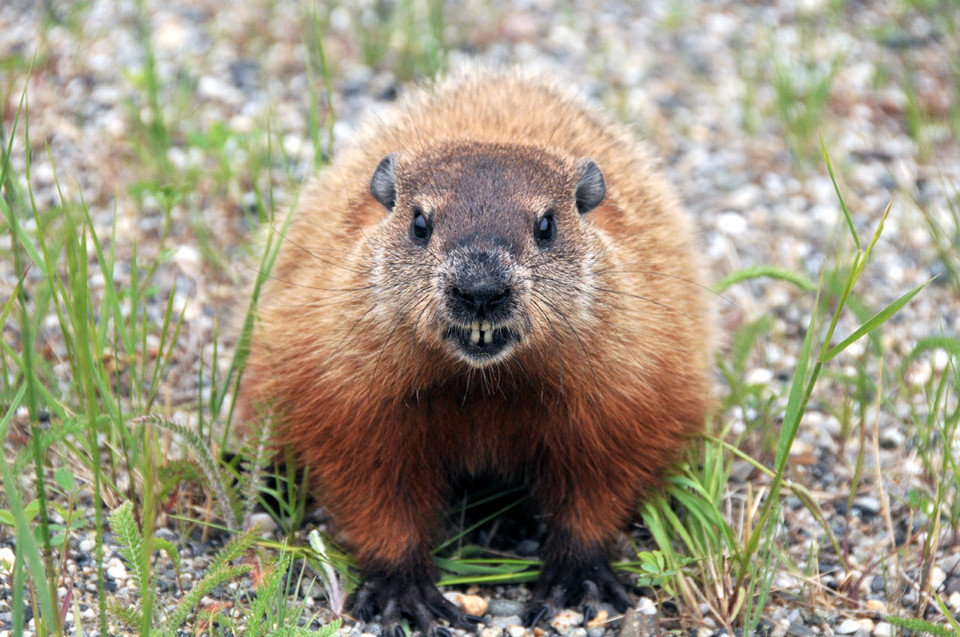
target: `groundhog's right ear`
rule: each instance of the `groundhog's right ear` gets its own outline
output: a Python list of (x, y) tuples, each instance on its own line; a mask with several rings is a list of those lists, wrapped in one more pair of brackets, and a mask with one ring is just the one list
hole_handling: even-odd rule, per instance
[(380, 203), (389, 211), (393, 210), (396, 200), (395, 170), (397, 153), (391, 153), (382, 159), (377, 166), (372, 177), (370, 185), (370, 191), (374, 198)]
[(603, 200), (605, 196), (605, 182), (601, 171), (597, 164), (590, 158), (583, 158), (579, 163), (577, 172), (578, 180), (575, 195), (577, 208), (580, 214), (584, 214), (597, 207)]

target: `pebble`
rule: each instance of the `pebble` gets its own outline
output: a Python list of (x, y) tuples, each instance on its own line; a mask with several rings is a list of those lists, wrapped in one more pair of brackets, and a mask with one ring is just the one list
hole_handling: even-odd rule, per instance
[(952, 592), (947, 599), (947, 604), (952, 611), (956, 612), (960, 612), (960, 592)]
[(653, 600), (646, 597), (641, 597), (635, 607), (638, 612), (645, 615), (656, 615), (658, 611), (657, 607)]
[(881, 503), (878, 497), (867, 496), (863, 496), (855, 499), (854, 502), (854, 507), (860, 510), (862, 517), (873, 517), (880, 513), (881, 509)]
[(523, 626), (518, 624), (511, 624), (506, 627), (507, 634), (511, 637), (523, 637), (527, 634), (527, 629)]
[(8, 547), (0, 547), (0, 565), (4, 566), (3, 570), (11, 571), (15, 562), (15, 552)]
[(522, 615), (524, 608), (524, 604), (518, 601), (496, 598), (489, 600), (488, 604), (487, 613), (492, 616)]
[(886, 622), (878, 622), (875, 627), (873, 631), (874, 637), (892, 637), (893, 631), (892, 625)]
[(490, 626), (482, 629), (479, 637), (502, 637), (504, 631), (501, 627), (495, 626)]
[(462, 609), (465, 613), (481, 617), (487, 613), (488, 607), (488, 602), (482, 597), (475, 595), (468, 595), (457, 592), (448, 592), (444, 594), (447, 599)]
[(856, 633), (857, 631), (861, 629), (861, 625), (856, 619), (844, 619), (835, 629), (835, 633), (847, 635)]
[(939, 591), (943, 585), (947, 578), (946, 572), (938, 566), (935, 566), (930, 573), (930, 586), (932, 590)]
[(126, 580), (128, 576), (126, 567), (122, 561), (118, 558), (113, 558), (107, 562), (106, 575), (108, 576), (118, 583)]
[(603, 627), (606, 623), (609, 617), (609, 612), (605, 609), (600, 609), (596, 614), (587, 624), (588, 629), (599, 627)]
[(607, 629), (603, 626), (595, 626), (588, 629), (587, 632), (588, 637), (604, 637)]
[(498, 616), (492, 617), (490, 623), (495, 626), (498, 626), (502, 628), (508, 628), (513, 625), (522, 625), (522, 621), (519, 615), (512, 615), (508, 616)]
[(559, 612), (551, 619), (549, 623), (556, 631), (562, 635), (567, 635), (573, 628), (582, 624), (584, 618), (583, 614), (570, 609), (564, 609)]

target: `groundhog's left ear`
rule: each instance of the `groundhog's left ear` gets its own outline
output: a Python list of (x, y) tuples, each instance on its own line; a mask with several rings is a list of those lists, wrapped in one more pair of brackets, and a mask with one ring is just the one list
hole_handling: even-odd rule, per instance
[(395, 170), (397, 154), (391, 153), (382, 159), (377, 166), (372, 177), (370, 185), (370, 191), (374, 198), (380, 203), (389, 211), (393, 210), (396, 200)]
[(586, 213), (598, 206), (605, 197), (605, 184), (603, 176), (597, 164), (592, 159), (584, 158), (579, 163), (577, 174), (578, 180), (575, 194), (577, 209), (581, 215)]

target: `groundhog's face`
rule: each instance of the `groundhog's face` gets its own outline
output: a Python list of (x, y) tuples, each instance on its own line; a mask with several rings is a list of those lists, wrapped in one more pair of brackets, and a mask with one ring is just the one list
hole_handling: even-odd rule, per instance
[(372, 239), (378, 245), (374, 276), (378, 298), (391, 298), (387, 306), (396, 311), (390, 322), (407, 333), (417, 347), (439, 347), (470, 366), (482, 367), (505, 361), (521, 348), (541, 349), (548, 357), (562, 339), (578, 340), (577, 328), (590, 314), (594, 296), (593, 273), (596, 268), (597, 237), (583, 216), (600, 204), (606, 194), (601, 170), (592, 160), (561, 157), (541, 149), (518, 145), (450, 144), (423, 150), (390, 154), (381, 161), (372, 176), (370, 192), (389, 212)]

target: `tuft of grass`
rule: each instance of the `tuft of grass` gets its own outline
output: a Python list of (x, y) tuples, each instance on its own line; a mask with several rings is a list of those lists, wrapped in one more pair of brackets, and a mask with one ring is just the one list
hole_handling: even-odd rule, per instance
[[(679, 475), (670, 480), (663, 496), (647, 501), (642, 510), (645, 524), (650, 530), (664, 558), (665, 570), (674, 574), (665, 579), (691, 609), (705, 603), (713, 616), (730, 629), (739, 625), (748, 634), (756, 628), (772, 590), (773, 579), (785, 555), (781, 537), (783, 525), (781, 491), (786, 488), (796, 496), (821, 527), (846, 572), (851, 572), (841, 547), (816, 500), (803, 486), (792, 481), (787, 474), (790, 451), (823, 369), (858, 341), (874, 332), (923, 289), (925, 283), (909, 291), (884, 308), (864, 318), (848, 336), (836, 342), (835, 335), (847, 303), (883, 231), (891, 206), (887, 206), (869, 243), (864, 244), (856, 232), (842, 194), (837, 187), (838, 201), (853, 243), (853, 253), (843, 260), (850, 263), (840, 289), (825, 288), (823, 272), (782, 415), (773, 464), (769, 467), (712, 433), (705, 435), (697, 453)], [(769, 326), (762, 320), (745, 324), (734, 338), (731, 362), (720, 364), (731, 390), (722, 407), (748, 409), (758, 391), (743, 385), (746, 353)], [(736, 505), (727, 500), (726, 485), (733, 459), (745, 461), (768, 477), (770, 483), (755, 493), (749, 485), (742, 502)], [(718, 284), (719, 289), (762, 275), (790, 281), (805, 290), (806, 280), (764, 268), (737, 273)], [(740, 528), (732, 526), (727, 508), (733, 504), (739, 511)], [(836, 188), (832, 166), (824, 146), (823, 158)], [(819, 302), (822, 294), (831, 294), (830, 304)], [(685, 515), (677, 515), (670, 503), (677, 503)], [(713, 420), (725, 421), (722, 411)], [(824, 310), (830, 306), (834, 307), (832, 315)]]

